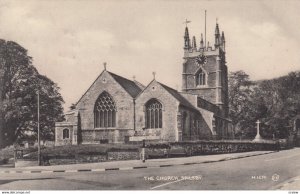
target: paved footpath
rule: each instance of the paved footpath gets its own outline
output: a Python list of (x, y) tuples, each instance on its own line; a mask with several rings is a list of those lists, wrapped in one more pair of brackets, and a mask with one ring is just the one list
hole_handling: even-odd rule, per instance
[(89, 171), (94, 172), (105, 171), (128, 170), (138, 169), (145, 168), (156, 168), (172, 166), (183, 165), (189, 165), (205, 163), (210, 163), (243, 158), (273, 153), (273, 151), (256, 151), (252, 152), (237, 153), (213, 155), (197, 156), (177, 158), (156, 159), (152, 159), (148, 160), (144, 163), (140, 160), (115, 161), (107, 162), (95, 163), (73, 164), (66, 165), (44, 166), (37, 166), (14, 168), (0, 168), (0, 174), (15, 173), (57, 173), (80, 172), (85, 172)]
[(276, 186), (277, 187), (273, 187), (270, 189), (277, 190), (299, 190), (300, 186), (300, 176), (299, 176), (288, 180), (281, 184)]

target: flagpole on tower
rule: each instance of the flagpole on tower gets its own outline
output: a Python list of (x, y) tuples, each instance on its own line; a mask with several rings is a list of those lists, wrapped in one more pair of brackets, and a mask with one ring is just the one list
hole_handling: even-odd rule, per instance
[(206, 39), (206, 18), (207, 12), (206, 14), (207, 11), (205, 9), (205, 50), (206, 48), (206, 42), (207, 44)]

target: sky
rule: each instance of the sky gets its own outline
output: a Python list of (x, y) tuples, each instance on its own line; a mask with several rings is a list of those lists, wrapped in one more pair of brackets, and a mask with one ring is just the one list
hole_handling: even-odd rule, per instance
[(299, 55), (300, 35), (299, 20), (300, 1), (296, 0), (221, 0), (192, 0), (188, 1), (174, 0), (135, 1), (131, 0), (116, 1), (112, 0), (73, 0), (11, 1), (1, 0), (0, 5), (0, 39), (15, 41), (28, 50), (28, 54), (33, 57), (33, 64), (41, 74), (45, 75), (57, 83), (65, 102), (65, 112), (72, 103), (76, 103), (88, 88), (103, 70), (103, 63), (107, 62), (107, 70), (113, 72), (129, 79), (134, 78), (146, 86), (153, 78), (152, 72), (156, 72), (156, 79), (161, 82), (180, 91), (181, 85), (181, 75), (183, 58), (183, 40), (185, 24), (183, 22), (187, 19), (191, 21), (188, 25), (191, 36), (196, 36), (196, 40), (199, 46), (201, 32), (204, 33), (204, 13), (207, 9), (207, 39), (212, 46), (214, 42), (214, 31), (217, 18), (220, 30), (225, 32), (227, 65), (230, 71), (244, 70), (252, 80), (268, 79), (285, 75), (291, 71), (300, 70), (300, 59)]

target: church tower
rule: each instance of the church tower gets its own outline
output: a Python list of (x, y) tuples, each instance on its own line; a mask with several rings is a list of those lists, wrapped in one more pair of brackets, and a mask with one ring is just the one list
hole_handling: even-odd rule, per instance
[(189, 31), (187, 26), (185, 29), (184, 42), (184, 58), (182, 76), (182, 91), (188, 93), (197, 95), (202, 98), (216, 105), (220, 108), (221, 112), (220, 112), (223, 117), (228, 117), (228, 113), (229, 109), (228, 104), (228, 72), (226, 63), (225, 40), (225, 36), (223, 31), (221, 35), (220, 32), (218, 23), (216, 23), (215, 32), (215, 36), (214, 47), (211, 46), (209, 42), (203, 42), (203, 35), (201, 34), (200, 46), (197, 49), (196, 43), (196, 39), (197, 38), (193, 37), (193, 41), (191, 46), (189, 35)]

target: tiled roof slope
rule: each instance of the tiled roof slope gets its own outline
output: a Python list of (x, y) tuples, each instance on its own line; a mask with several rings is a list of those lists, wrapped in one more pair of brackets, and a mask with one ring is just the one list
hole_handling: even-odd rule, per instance
[(142, 90), (143, 90), (147, 87), (145, 86), (139, 82), (135, 80), (134, 79), (134, 83)]
[(125, 78), (110, 72), (108, 72), (126, 91), (134, 98), (143, 90), (133, 81), (129, 80)]
[(158, 83), (165, 89), (175, 98), (179, 101), (182, 105), (195, 110), (197, 109), (186, 99), (177, 91), (176, 90), (169, 87), (159, 82)]

